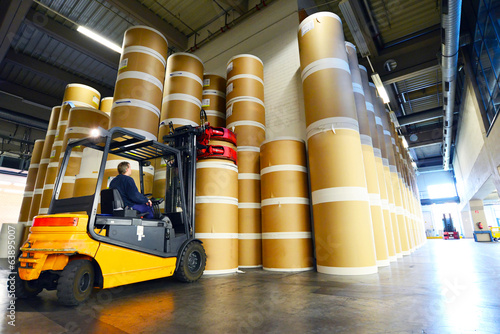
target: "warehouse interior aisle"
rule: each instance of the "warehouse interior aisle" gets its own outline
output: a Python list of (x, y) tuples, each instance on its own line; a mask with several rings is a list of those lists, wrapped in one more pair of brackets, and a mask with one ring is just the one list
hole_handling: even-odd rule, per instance
[[(469, 239), (457, 240), (430, 240), (411, 256), (402, 258), (388, 267), (380, 268), (378, 274), (350, 277), (320, 274), (312, 271), (299, 273), (278, 273), (253, 269), (245, 270), (245, 274), (235, 274), (217, 278), (204, 276), (195, 284), (183, 284), (170, 277), (106, 290), (95, 290), (86, 304), (74, 308), (58, 305), (55, 292), (44, 291), (33, 300), (16, 300), (16, 328), (8, 326), (6, 321), (0, 323), (0, 333), (246, 333), (473, 333), (497, 333), (500, 326), (500, 281), (500, 246), (495, 243), (476, 243)], [(0, 289), (0, 308), (5, 309), (8, 302), (5, 289)], [(2, 287), (6, 282), (7, 271), (0, 271)]]

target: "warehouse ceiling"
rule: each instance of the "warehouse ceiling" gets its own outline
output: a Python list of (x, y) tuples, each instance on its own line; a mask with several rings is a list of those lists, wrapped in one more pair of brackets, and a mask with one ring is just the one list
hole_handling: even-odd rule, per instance
[[(103, 97), (112, 96), (119, 58), (119, 54), (96, 43), (76, 31), (78, 25), (84, 26), (121, 45), (124, 31), (134, 25), (145, 24), (160, 30), (168, 38), (170, 51), (193, 51), (272, 2), (253, 0), (64, 0), (9, 0), (0, 2), (0, 116), (4, 121), (0, 127), (1, 153), (22, 157), (30, 156), (30, 145), (34, 139), (43, 138), (52, 107), (61, 103), (65, 85), (71, 82), (87, 84), (99, 90)], [(371, 36), (367, 37), (374, 69), (379, 73), (391, 98), (390, 106), (402, 124), (400, 131), (407, 139), (413, 156), (421, 170), (441, 167), (442, 113), (441, 74), (438, 61), (440, 49), (440, 0), (350, 0), (356, 2), (359, 16), (370, 29)], [(339, 7), (340, 0), (298, 0), (299, 6), (309, 14), (318, 11), (332, 11), (343, 17)], [(344, 23), (346, 40), (354, 42), (348, 26)], [(365, 58), (360, 62), (369, 68)]]

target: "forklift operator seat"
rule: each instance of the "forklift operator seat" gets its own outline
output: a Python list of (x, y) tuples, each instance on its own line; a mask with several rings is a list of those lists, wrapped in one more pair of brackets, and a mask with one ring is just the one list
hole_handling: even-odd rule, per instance
[(122, 197), (117, 189), (105, 189), (101, 191), (101, 213), (106, 214), (110, 214), (118, 216), (122, 216), (123, 212), (118, 211), (125, 211), (125, 206)]
[(140, 218), (144, 216), (148, 212), (140, 213), (133, 209), (126, 207), (121, 196), (121, 195), (117, 189), (105, 189), (101, 191), (101, 214), (110, 214), (114, 216), (125, 217), (135, 217)]

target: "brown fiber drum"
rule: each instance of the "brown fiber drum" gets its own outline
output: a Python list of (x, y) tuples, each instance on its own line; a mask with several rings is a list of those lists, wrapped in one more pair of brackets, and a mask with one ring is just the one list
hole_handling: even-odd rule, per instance
[(82, 154), (82, 159), (80, 167), (79, 172), (76, 176), (74, 186), (73, 197), (78, 197), (92, 195), (95, 193), (96, 186), (97, 184), (98, 174), (102, 158), (102, 152), (91, 148), (84, 148)]
[(28, 218), (28, 222), (31, 222), (34, 216), (38, 214), (38, 211), (40, 207), (40, 203), (43, 191), (43, 188), (48, 165), (50, 161), (50, 156), (52, 149), (52, 147), (56, 133), (61, 107), (57, 106), (52, 108), (52, 110), (42, 152), (38, 172), (36, 178), (33, 197), (31, 204)]
[(299, 25), (298, 34), (301, 68), (306, 116), (309, 162), (312, 195), (317, 268), (320, 273), (343, 275), (355, 275), (372, 274), (377, 272), (375, 249), (368, 193), (363, 162), (363, 156), (351, 77), (340, 18), (331, 12), (319, 12), (308, 17)]
[(234, 163), (220, 159), (206, 159), (197, 163), (196, 202), (196, 237), (202, 241), (207, 255), (207, 263), (204, 275), (211, 275), (233, 273), (238, 270), (238, 168)]
[(26, 224), (29, 223), (29, 215), (34, 192), (35, 187), (36, 179), (38, 172), (45, 140), (36, 140), (33, 149), (27, 176), (26, 181), (25, 189), (24, 190), (23, 199), (21, 203), (20, 214), (18, 219), (18, 223), (22, 223)]
[(264, 70), (263, 63), (257, 56), (246, 54), (242, 54), (231, 58), (227, 64), (227, 72), (226, 95), (227, 104), (231, 102), (233, 98), (245, 96), (258, 99), (264, 103)]
[[(84, 138), (89, 137), (93, 129), (102, 128), (106, 130), (108, 129), (110, 116), (103, 111), (91, 108), (81, 107), (75, 107), (70, 110), (68, 120), (68, 125), (65, 132), (59, 159), (59, 166), (61, 165), (67, 145), (73, 141)], [(68, 163), (59, 195), (59, 199), (68, 198), (73, 197), (73, 190), (74, 188), (76, 175), (79, 173), (82, 160), (82, 156), (83, 148), (75, 147), (72, 151)]]
[(190, 53), (175, 53), (168, 58), (167, 63), (165, 82), (161, 111), (159, 135), (160, 139), (170, 131), (168, 125), (171, 121), (175, 127), (186, 125), (191, 125), (195, 126), (199, 125), (200, 119), (200, 112), (202, 103), (203, 81), (203, 73), (204, 69), (202, 60)]
[(104, 112), (108, 114), (112, 113), (111, 112), (113, 101), (113, 97), (106, 97), (101, 100), (100, 108), (99, 109)]
[(218, 75), (212, 74), (204, 74), (203, 81), (202, 106), (207, 115), (207, 119), (211, 126), (218, 127), (225, 127), (226, 123), (226, 116), (225, 112), (226, 108), (226, 97), (225, 93), (226, 83), (226, 79)]
[(261, 170), (262, 241), (263, 269), (274, 271), (303, 271), (313, 269), (313, 259), (309, 205), (309, 195), (307, 174), (305, 145), (303, 141), (295, 138), (287, 137), (282, 137), (262, 143), (260, 160)]
[(160, 112), (165, 74), (166, 58), (168, 50), (168, 44), (166, 38), (158, 31), (152, 28), (144, 26), (136, 26), (128, 29), (124, 34), (123, 49), (120, 60), (111, 114), (110, 127), (120, 126), (144, 135), (147, 139), (157, 139)]
[(63, 105), (70, 102), (77, 106), (87, 107), (92, 108), (98, 109), (100, 104), (101, 94), (95, 89), (91, 87), (81, 84), (73, 83), (66, 86), (64, 95), (63, 100)]

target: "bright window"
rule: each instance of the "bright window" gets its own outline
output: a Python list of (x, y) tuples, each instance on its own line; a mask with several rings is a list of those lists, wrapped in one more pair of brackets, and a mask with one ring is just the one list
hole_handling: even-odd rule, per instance
[(427, 188), (429, 199), (433, 199), (446, 198), (454, 197), (456, 196), (456, 192), (455, 187), (452, 183), (445, 183), (447, 184), (429, 185)]

